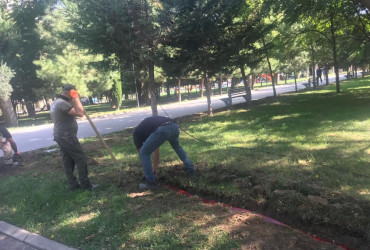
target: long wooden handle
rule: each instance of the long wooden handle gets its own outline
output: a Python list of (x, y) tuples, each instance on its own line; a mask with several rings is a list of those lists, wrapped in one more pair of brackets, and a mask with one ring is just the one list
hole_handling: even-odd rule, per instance
[(119, 168), (119, 172), (118, 185), (120, 185), (121, 179), (122, 170), (122, 166), (119, 163), (109, 147), (106, 143), (101, 135), (94, 124), (89, 116), (86, 111), (84, 111), (85, 115), (89, 122), (95, 132), (97, 136), (100, 140), (106, 150), (107, 150), (111, 157), (117, 165)]

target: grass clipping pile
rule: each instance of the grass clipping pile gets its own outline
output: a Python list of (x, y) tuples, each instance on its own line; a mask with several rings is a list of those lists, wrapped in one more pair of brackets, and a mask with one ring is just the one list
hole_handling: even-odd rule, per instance
[[(271, 179), (271, 176), (265, 176), (261, 173), (255, 172), (249, 175), (244, 172), (237, 172), (224, 165), (209, 166), (205, 163), (197, 165), (198, 175), (192, 179), (183, 178), (184, 172), (181, 166), (162, 168), (161, 181), (168, 184), (215, 201), (238, 207), (256, 211), (314, 235), (318, 235), (324, 239), (358, 249), (370, 249), (370, 219), (367, 213), (370, 209), (370, 203), (363, 200), (357, 200), (351, 197), (347, 197), (339, 192), (333, 192), (314, 184), (304, 184), (292, 181), (283, 184), (279, 181)], [(212, 188), (213, 184), (219, 186), (236, 186), (238, 192), (221, 189)]]

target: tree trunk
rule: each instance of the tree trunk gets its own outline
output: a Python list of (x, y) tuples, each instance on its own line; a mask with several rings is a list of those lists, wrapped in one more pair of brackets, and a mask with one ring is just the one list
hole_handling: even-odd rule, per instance
[(205, 74), (205, 83), (206, 89), (207, 101), (208, 111), (208, 115), (212, 116), (213, 114), (211, 99), (211, 94), (212, 90), (211, 85), (208, 79), (207, 74)]
[[(148, 62), (147, 60), (148, 65), (149, 81), (149, 86), (148, 86), (150, 93), (150, 101), (152, 112), (152, 116), (158, 116), (158, 112), (157, 105), (158, 102), (157, 97), (157, 93), (155, 83), (155, 79), (154, 70), (155, 66), (154, 61), (154, 56), (155, 46), (153, 41), (150, 37), (147, 41), (148, 47)], [(150, 15), (149, 4), (147, 0), (145, 2), (145, 6), (146, 24), (144, 25), (152, 25), (152, 24), (149, 17)]]
[[(154, 62), (151, 60), (149, 60), (149, 85), (151, 101), (152, 116), (158, 116), (157, 102), (157, 98), (155, 85), (154, 74)], [(153, 58), (152, 56), (151, 58)]]
[[(128, 100), (129, 96), (128, 91), (128, 87), (125, 88), (124, 76), (124, 67), (122, 63), (121, 62), (120, 69), (120, 80), (117, 86), (118, 87), (121, 89), (116, 89), (117, 93), (116, 94), (119, 99), (117, 107), (117, 109), (120, 109), (122, 102), (122, 98), (123, 96), (125, 100)], [(126, 83), (127, 86), (129, 84), (127, 83)], [(123, 94), (124, 92), (124, 96)], [(120, 94), (120, 98), (119, 96)]]
[(142, 104), (148, 105), (149, 103), (149, 99), (148, 84), (144, 82), (140, 82), (142, 83), (138, 83), (138, 88), (137, 88), (139, 100), (140, 105), (144, 105)]
[(330, 25), (331, 35), (333, 55), (334, 62), (334, 66), (336, 78), (336, 92), (339, 93), (340, 93), (340, 89), (339, 74), (339, 65), (337, 57), (337, 53), (336, 38), (335, 33), (334, 20), (333, 13), (331, 13), (330, 16)]
[(246, 103), (248, 106), (251, 105), (251, 90), (248, 83), (247, 84), (247, 79), (245, 73), (244, 65), (241, 65), (240, 68), (242, 75), (242, 77), (244, 85), (246, 92), (247, 98)]
[(315, 49), (313, 43), (311, 43), (311, 55), (312, 71), (312, 76), (313, 88), (316, 89), (316, 77), (315, 60)]
[(14, 111), (12, 103), (10, 98), (6, 99), (4, 99), (0, 98), (0, 108), (2, 112), (3, 117), (5, 126), (9, 126), (14, 127), (18, 126), (18, 121), (16, 115), (16, 114)]
[(231, 80), (231, 84), (230, 88), (233, 89), (234, 89), (234, 88), (236, 84), (236, 80), (237, 82), (236, 78), (233, 77)]
[(34, 105), (32, 101), (26, 101), (26, 106), (29, 118), (30, 117), (35, 117), (36, 115), (35, 109)]
[(249, 74), (247, 78), (248, 82), (248, 84), (251, 90), (253, 90), (253, 85), (252, 74)]
[[(265, 47), (265, 53), (268, 64), (269, 69), (271, 77), (272, 85), (273, 89), (273, 93), (275, 97), (276, 95), (276, 90), (275, 85), (273, 79), (273, 74), (271, 64), (269, 59), (269, 55), (267, 50)], [(265, 41), (264, 38), (262, 38), (263, 46), (266, 47)]]
[(167, 96), (169, 99), (170, 95), (170, 87), (168, 82), (166, 86), (167, 90)]
[(294, 72), (295, 88), (295, 92), (298, 92), (297, 83), (297, 72)]
[(362, 76), (360, 77), (364, 77), (365, 75), (366, 67), (364, 64), (362, 67)]
[(329, 68), (327, 65), (325, 68), (325, 74), (326, 82), (326, 86), (329, 86), (329, 81), (328, 74)]
[(222, 95), (222, 88), (223, 78), (221, 74), (220, 77), (219, 90), (219, 95)]
[[(45, 104), (47, 112), (48, 111), (50, 111), (50, 105), (51, 105), (49, 100), (48, 99), (44, 97)], [(90, 99), (91, 98), (91, 104), (93, 104), (92, 98), (93, 97), (89, 97), (89, 101)], [(13, 107), (14, 109), (14, 104)]]
[(204, 95), (204, 78), (202, 78), (201, 83), (201, 97), (205, 96)]
[(113, 93), (113, 105), (115, 106), (116, 110), (119, 110), (122, 103), (122, 81), (120, 80), (118, 81), (113, 81), (115, 82), (112, 87)]
[(178, 102), (179, 102), (183, 101), (181, 99), (181, 78), (179, 78), (178, 81)]

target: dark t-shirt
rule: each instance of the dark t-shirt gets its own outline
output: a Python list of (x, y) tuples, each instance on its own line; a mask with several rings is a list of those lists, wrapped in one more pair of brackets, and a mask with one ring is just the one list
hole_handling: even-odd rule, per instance
[(56, 98), (58, 98), (52, 102), (50, 109), (50, 113), (52, 121), (54, 124), (54, 136), (76, 136), (77, 134), (78, 127), (75, 116), (68, 114), (69, 112), (73, 107), (70, 103), (68, 98), (62, 95), (57, 95)]
[(8, 139), (12, 138), (12, 137), (9, 131), (4, 127), (0, 126), (0, 132), (4, 138)]
[(165, 123), (173, 121), (175, 122), (176, 121), (167, 117), (157, 116), (153, 116), (155, 117), (150, 117), (146, 118), (137, 126), (133, 132), (133, 139), (136, 147), (139, 149), (150, 135), (154, 132), (157, 128)]

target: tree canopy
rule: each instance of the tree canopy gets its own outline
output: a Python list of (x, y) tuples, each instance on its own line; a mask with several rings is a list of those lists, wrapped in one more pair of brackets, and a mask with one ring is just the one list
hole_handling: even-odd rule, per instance
[(249, 80), (255, 80), (258, 74), (273, 75), (273, 90), (277, 81), (276, 76), (281, 73), (299, 75), (308, 67), (314, 76), (316, 67), (323, 67), (327, 72), (332, 66), (337, 77), (336, 90), (340, 93), (339, 68), (368, 68), (370, 60), (370, 14), (366, 1), (338, 0), (313, 1), (299, 0), (288, 1), (276, 0), (180, 0), (123, 0), (99, 0), (55, 1), (51, 0), (19, 1), (0, 1), (0, 57), (15, 73), (10, 83), (13, 89), (11, 96), (13, 102), (30, 101), (53, 97), (64, 83), (70, 82), (76, 85), (83, 96), (109, 96), (113, 106), (119, 109), (123, 95), (136, 94), (139, 104), (151, 104), (153, 116), (157, 114), (158, 89), (162, 84), (177, 85), (183, 79), (192, 78), (191, 82), (199, 82), (204, 79), (208, 94), (208, 103), (211, 114), (210, 92), (210, 79), (221, 76), (242, 78), (251, 100)]

